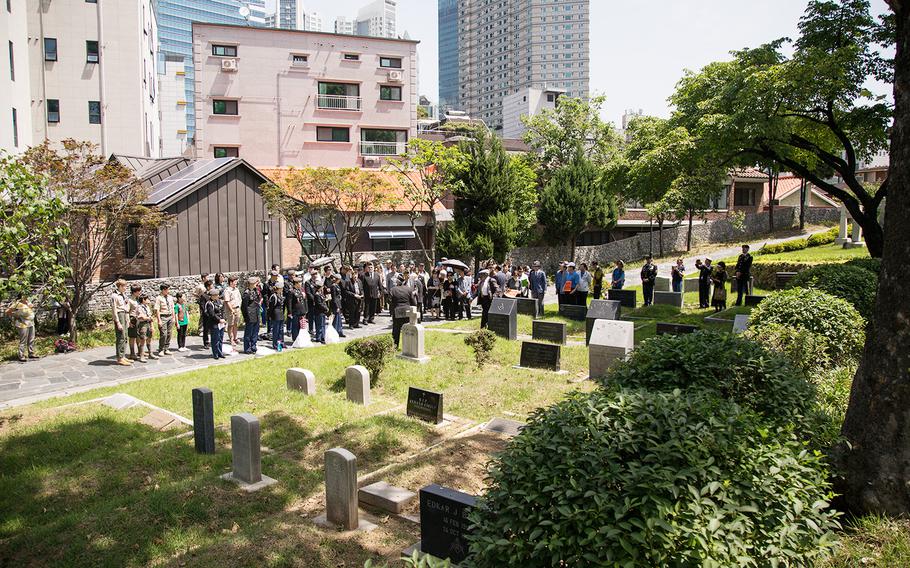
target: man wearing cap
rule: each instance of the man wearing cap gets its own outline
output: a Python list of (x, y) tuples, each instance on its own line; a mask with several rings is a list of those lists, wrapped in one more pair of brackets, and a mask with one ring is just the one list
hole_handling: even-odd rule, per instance
[(559, 264), (559, 269), (556, 273), (554, 278), (558, 303), (561, 306), (564, 302), (565, 298), (563, 290), (567, 273), (566, 266), (567, 262), (563, 261)]
[(580, 276), (576, 271), (576, 267), (574, 262), (570, 262), (566, 264), (567, 271), (565, 277), (565, 281), (563, 285), (564, 301), (565, 304), (576, 304), (577, 292), (580, 281)]
[(204, 311), (205, 320), (209, 328), (212, 352), (214, 359), (225, 358), (222, 351), (222, 346), (225, 324), (223, 302), (219, 299), (220, 291), (216, 288), (212, 287), (208, 292), (208, 299), (205, 304)]
[(169, 294), (169, 286), (166, 282), (160, 285), (160, 294), (156, 296), (153, 308), (153, 312), (159, 331), (159, 356), (170, 355), (169, 349), (173, 327), (174, 305), (174, 300)]
[(392, 336), (397, 350), (399, 344), (401, 327), (410, 320), (407, 315), (398, 312), (403, 312), (410, 306), (416, 306), (416, 300), (413, 289), (407, 285), (403, 275), (397, 275), (395, 285), (389, 291), (390, 308), (393, 319)]
[(645, 258), (645, 263), (642, 268), (640, 274), (642, 283), (644, 306), (652, 305), (653, 299), (654, 288), (658, 271), (657, 266), (653, 264), (651, 255), (647, 255)]
[(287, 313), (289, 317), (290, 326), (289, 330), (293, 341), (296, 340), (300, 330), (301, 319), (307, 316), (309, 311), (308, 306), (308, 299), (303, 287), (303, 283), (301, 278), (294, 278), (289, 293), (285, 296), (287, 304)]
[(533, 269), (529, 277), (529, 286), (532, 298), (536, 299), (538, 306), (538, 314), (543, 317), (544, 311), (544, 300), (547, 284), (546, 273), (542, 270), (540, 260), (533, 262)]
[(243, 353), (248, 354), (255, 354), (257, 350), (257, 346), (260, 322), (260, 309), (262, 301), (261, 295), (258, 288), (259, 278), (252, 277), (247, 280), (247, 288), (242, 294), (240, 311), (241, 311), (244, 321)]

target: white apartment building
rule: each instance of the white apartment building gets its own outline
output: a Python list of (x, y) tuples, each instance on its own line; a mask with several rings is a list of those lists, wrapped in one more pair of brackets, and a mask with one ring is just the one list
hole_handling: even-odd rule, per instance
[(324, 31), (323, 28), (322, 17), (317, 12), (313, 11), (314, 12), (308, 12), (304, 14), (304, 25), (301, 29), (305, 31), (311, 31), (320, 32)]
[(195, 76), (196, 126), (195, 148), (197, 157), (241, 157), (258, 168), (321, 166), (332, 167), (379, 166), (385, 157), (402, 154), (408, 139), (416, 135), (418, 94), (417, 87), (417, 41), (217, 24), (193, 23), (193, 51)]
[(334, 28), (334, 32), (337, 34), (353, 35), (355, 32), (355, 24), (353, 20), (347, 17), (340, 16), (335, 19)]
[(189, 138), (186, 120), (186, 109), (187, 105), (186, 96), (187, 82), (184, 57), (177, 55), (169, 55), (165, 57), (163, 73), (159, 75), (159, 101), (161, 113), (161, 130), (163, 134), (161, 142), (161, 156), (166, 157), (174, 157), (184, 155), (189, 145)]
[[(68, 138), (95, 142), (100, 153), (157, 157), (161, 155), (157, 67), (158, 35), (155, 2), (151, 0), (88, 1), (84, 0), (55, 0), (51, 2), (27, 1), (27, 24), (31, 103), (31, 140), (36, 142), (46, 139), (58, 141)], [(19, 0), (16, 7), (23, 10), (26, 2)]]
[(397, 0), (375, 0), (360, 9), (357, 14), (354, 33), (364, 36), (397, 38)]
[(0, 151), (16, 154), (27, 148), (32, 142), (30, 80), (30, 71), (28, 51), (27, 16), (26, 0), (8, 0), (0, 10), (0, 44), (8, 47), (8, 57), (0, 57), (0, 125)]
[(252, 25), (265, 26), (268, 14), (266, 8), (265, 0), (247, 0), (246, 5), (249, 9), (251, 13), (247, 17), (248, 22)]
[(521, 119), (522, 116), (533, 116), (549, 109), (555, 109), (559, 98), (567, 93), (565, 89), (551, 89), (530, 87), (522, 89), (511, 95), (506, 96), (503, 100), (503, 123), (502, 138), (521, 139), (527, 130)]

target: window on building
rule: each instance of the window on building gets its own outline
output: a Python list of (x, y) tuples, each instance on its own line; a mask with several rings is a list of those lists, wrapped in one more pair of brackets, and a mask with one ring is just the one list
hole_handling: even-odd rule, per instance
[(380, 86), (380, 100), (393, 101), (402, 101), (402, 88), (399, 86), (384, 86)]
[(734, 186), (734, 206), (756, 206), (756, 191), (754, 187), (748, 186)]
[(212, 53), (214, 56), (229, 57), (236, 57), (238, 52), (237, 50), (237, 46), (227, 45), (222, 45), (212, 44)]
[(400, 69), (402, 66), (402, 58), (380, 57), (380, 67)]
[(346, 61), (359, 61), (361, 57), (357, 54), (345, 53), (342, 58)]
[(213, 100), (213, 114), (220, 115), (238, 115), (238, 101), (234, 100)]
[(86, 40), (86, 63), (98, 63), (99, 59), (99, 52), (98, 41), (92, 40)]
[(348, 127), (317, 127), (317, 141), (330, 142), (350, 142), (350, 132)]
[(9, 13), (11, 13), (11, 0), (6, 0), (6, 8)]
[(14, 108), (12, 108), (12, 122), (13, 142), (13, 146), (18, 148), (18, 127), (17, 110)]
[(293, 55), (292, 63), (295, 65), (306, 65), (308, 62), (308, 56), (306, 55)]
[(124, 252), (126, 259), (133, 259), (139, 256), (139, 224), (129, 224), (126, 229), (125, 239), (124, 243), (125, 247)]
[(729, 186), (724, 186), (722, 190), (716, 195), (711, 199), (711, 208), (717, 210), (726, 210), (728, 207), (728, 202), (727, 204), (728, 196)]
[(371, 241), (373, 251), (390, 251), (407, 250), (407, 239), (375, 239)]
[(85, 0), (86, 3), (96, 3), (97, 5), (97, 0)]
[(45, 61), (57, 61), (58, 57), (57, 50), (57, 42), (56, 38), (44, 38), (44, 55)]
[(219, 147), (215, 146), (214, 149), (214, 158), (227, 158), (229, 157), (234, 158), (239, 157), (239, 147)]
[(10, 77), (11, 81), (15, 81), (15, 72), (14, 49), (14, 45), (12, 41), (9, 41), (9, 57), (10, 73)]
[(393, 156), (401, 154), (405, 151), (405, 147), (407, 140), (407, 131), (402, 130), (380, 129), (361, 129), (361, 155)]
[(102, 124), (101, 108), (100, 101), (88, 101), (88, 106), (89, 124)]
[(50, 123), (58, 123), (60, 120), (60, 109), (59, 100), (55, 99), (47, 99), (46, 103), (47, 111), (47, 121)]

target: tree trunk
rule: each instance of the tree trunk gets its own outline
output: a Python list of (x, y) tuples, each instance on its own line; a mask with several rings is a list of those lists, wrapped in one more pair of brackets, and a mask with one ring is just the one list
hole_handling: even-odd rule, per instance
[(662, 218), (658, 218), (659, 253), (659, 257), (663, 258), (664, 254), (663, 231), (663, 225), (664, 221)]
[(688, 224), (686, 246), (686, 251), (689, 252), (691, 251), (691, 245), (693, 225), (693, 218), (694, 212), (691, 208), (688, 212)]
[(807, 199), (807, 195), (808, 185), (807, 181), (804, 177), (801, 181), (800, 192), (799, 224), (800, 231), (803, 231), (805, 227), (805, 207)]
[[(861, 364), (854, 379), (842, 433), (846, 441), (834, 455), (841, 475), (837, 489), (843, 494), (843, 502), (852, 513), (910, 514), (910, 369), (910, 292), (910, 209), (910, 191), (892, 191), (887, 199), (882, 261), (877, 298)], [(888, 0), (896, 15), (897, 31), (894, 90), (895, 105), (890, 154), (889, 183), (896, 188), (906, 188), (910, 182), (910, 51), (910, 6), (903, 0)]]

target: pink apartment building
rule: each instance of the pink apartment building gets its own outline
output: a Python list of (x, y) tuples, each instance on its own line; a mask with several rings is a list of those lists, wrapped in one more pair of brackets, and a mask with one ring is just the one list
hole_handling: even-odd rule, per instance
[(193, 55), (195, 70), (196, 137), (195, 146), (197, 157), (240, 157), (258, 168), (321, 166), (328, 167), (378, 167), (385, 157), (401, 154), (409, 137), (416, 136), (418, 94), (416, 41), (410, 40), (216, 24), (193, 23)]

